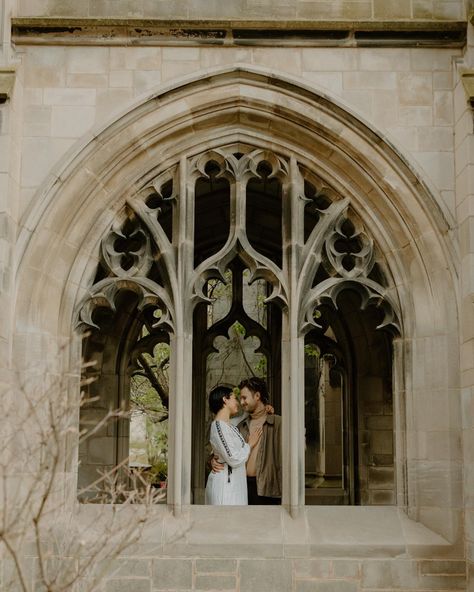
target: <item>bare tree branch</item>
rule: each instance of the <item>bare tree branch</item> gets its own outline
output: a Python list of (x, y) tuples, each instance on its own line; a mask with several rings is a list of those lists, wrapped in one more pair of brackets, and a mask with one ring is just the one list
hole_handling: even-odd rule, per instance
[[(76, 495), (66, 494), (64, 475), (73, 474), (74, 448), (114, 421), (130, 415), (122, 409), (112, 410), (94, 424), (79, 431), (77, 424), (81, 406), (87, 406), (91, 400), (84, 397), (72, 397), (62, 378), (33, 376), (32, 384), (23, 384), (19, 387), (12, 386), (5, 396), (2, 442), (0, 453), (0, 526), (0, 547), (11, 568), (11, 578), (3, 583), (2, 592), (17, 591), (32, 592), (40, 587), (47, 592), (64, 592), (74, 590), (80, 581), (82, 591), (93, 591), (106, 573), (97, 567), (107, 565), (130, 545), (139, 540), (144, 525), (153, 506), (163, 497), (163, 493), (154, 489), (140, 476), (129, 470), (127, 461), (101, 474), (92, 484), (77, 493), (81, 495), (90, 494), (95, 504), (79, 505)], [(25, 571), (31, 566), (30, 551), (34, 550), (36, 568), (33, 573)], [(97, 510), (100, 506), (100, 528), (97, 529)], [(92, 511), (90, 518), (83, 520), (88, 507)], [(25, 564), (27, 548), (30, 562)]]
[(155, 390), (158, 394), (160, 398), (163, 405), (168, 409), (169, 405), (169, 395), (162, 387), (156, 376), (152, 370), (148, 362), (143, 354), (139, 354), (138, 358), (145, 372), (146, 376)]

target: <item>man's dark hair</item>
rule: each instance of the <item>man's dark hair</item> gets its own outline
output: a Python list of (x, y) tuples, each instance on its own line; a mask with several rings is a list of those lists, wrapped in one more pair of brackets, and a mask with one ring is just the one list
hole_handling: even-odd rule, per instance
[(239, 385), (239, 391), (246, 387), (253, 393), (260, 392), (260, 399), (264, 405), (269, 404), (269, 395), (267, 386), (265, 381), (258, 377), (251, 377), (241, 381)]
[(228, 387), (224, 386), (217, 386), (210, 391), (209, 396), (209, 407), (212, 413), (216, 414), (223, 408), (224, 404), (224, 399), (229, 399), (232, 393), (232, 389)]

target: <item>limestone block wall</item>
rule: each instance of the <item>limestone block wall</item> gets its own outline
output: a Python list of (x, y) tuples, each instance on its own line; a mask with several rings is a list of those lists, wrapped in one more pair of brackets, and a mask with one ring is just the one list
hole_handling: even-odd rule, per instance
[(379, 376), (370, 376), (363, 378), (360, 382), (360, 418), (361, 448), (359, 464), (359, 477), (361, 485), (361, 496), (363, 501), (378, 505), (391, 504), (396, 503), (394, 464), (394, 425), (392, 409), (392, 393), (388, 390), (384, 380)]
[[(4, 102), (0, 102), (0, 373), (0, 384), (8, 380), (6, 371), (11, 365), (11, 341), (13, 312), (14, 274), (15, 276), (14, 248), (19, 212), (21, 153), (23, 86), (23, 73), (21, 69), (14, 75), (15, 64), (11, 58), (9, 27), (9, 17), (12, 3), (6, 0), (0, 8), (0, 84), (8, 96)], [(14, 86), (10, 87), (14, 79)]]
[(439, 562), (427, 560), (329, 559), (289, 558), (285, 559), (267, 558), (256, 559), (246, 558), (148, 558), (131, 556), (115, 561), (110, 566), (110, 576), (105, 579), (100, 592), (119, 592), (124, 589), (139, 592), (191, 591), (202, 592), (208, 591), (249, 592), (312, 592), (317, 589), (326, 592), (359, 592), (373, 590), (434, 590), (445, 586), (450, 590), (463, 590), (465, 585), (464, 561), (450, 560)]
[[(428, 559), (332, 558), (277, 558), (274, 554), (256, 559), (246, 555), (242, 556), (188, 557), (164, 556), (155, 554), (156, 547), (151, 546), (147, 549), (142, 547), (108, 563), (103, 581), (93, 589), (99, 592), (120, 592), (131, 590), (139, 592), (312, 592), (317, 589), (326, 592), (370, 592), (377, 590), (394, 592), (404, 590), (421, 591), (434, 590), (466, 590), (465, 561), (453, 559), (437, 561)], [(32, 556), (27, 585), (32, 584), (35, 571)], [(92, 583), (92, 578), (81, 578), (80, 583), (84, 588)], [(104, 569), (104, 564), (97, 569)]]
[[(429, 521), (440, 536), (417, 529), (409, 543), (404, 539), (406, 524), (396, 526), (379, 515), (371, 522), (381, 529), (375, 533), (365, 532), (366, 524), (353, 513), (346, 522), (360, 535), (353, 553), (347, 544), (347, 532), (337, 533), (338, 515), (307, 514), (294, 524), (278, 515), (277, 523), (288, 521), (281, 536), (259, 523), (264, 534), (249, 555), (228, 542), (222, 548), (212, 539), (212, 525), (220, 521), (206, 513), (194, 516), (202, 530), (179, 546), (164, 549), (161, 537), (127, 552), (126, 559), (111, 567), (104, 591), (131, 589), (139, 591), (228, 589), (239, 591), (266, 590), (303, 592), (317, 588), (345, 592), (360, 590), (456, 590), (465, 588), (464, 549), (446, 543), (463, 538), (472, 575), (474, 560), (474, 458), (474, 398), (473, 259), (472, 119), (454, 63), (463, 58), (463, 49), (393, 48), (198, 47), (132, 46), (17, 45), (14, 58), (17, 62), (16, 87), (11, 101), (0, 108), (0, 254), (3, 271), (0, 289), (0, 355), (9, 361), (14, 313), (11, 296), (15, 287), (11, 273), (16, 233), (37, 203), (46, 179), (51, 179), (74, 150), (147, 95), (191, 77), (236, 64), (290, 77), (331, 97), (383, 134), (420, 174), (440, 206), (454, 236), (459, 223), (462, 283), (460, 293), (463, 331), (461, 337), (462, 386), (457, 380), (458, 360), (456, 319), (446, 319), (451, 334), (441, 333), (430, 341), (421, 339), (412, 344), (416, 365), (412, 368), (413, 384), (413, 396), (406, 407), (421, 416), (429, 408), (417, 431), (406, 435), (417, 456), (413, 461), (424, 467), (409, 493), (421, 509), (416, 518)], [(309, 18), (317, 9), (319, 18), (364, 19), (461, 19), (466, 15), (463, 0), (384, 0), (289, 2), (271, 0), (205, 3), (209, 13), (202, 12), (202, 3), (180, 1), (19, 0), (16, 15), (25, 16), (228, 18), (245, 13), (246, 18)], [(458, 486), (452, 499), (437, 499), (444, 481), (464, 482), (464, 499)], [(32, 316), (54, 319), (59, 312), (48, 307), (47, 289)], [(35, 342), (20, 321), (18, 343), (24, 338), (25, 351), (32, 352)], [(454, 509), (459, 520), (447, 525), (440, 504)], [(463, 404), (463, 448), (459, 438), (461, 385)], [(59, 263), (50, 275), (63, 278), (70, 271)], [(450, 359), (440, 359), (436, 348), (452, 352)], [(445, 415), (450, 417), (450, 430), (444, 431)], [(234, 524), (250, 524), (239, 515)], [(443, 395), (450, 388), (449, 406)], [(54, 282), (48, 282), (48, 290), (55, 291)]]
[[(74, 149), (133, 105), (153, 92), (184, 80), (189, 76), (204, 75), (219, 68), (237, 64), (292, 77), (334, 99), (385, 135), (420, 173), (433, 192), (451, 226), (455, 227), (455, 168), (453, 134), (453, 95), (454, 83), (453, 60), (461, 56), (461, 49), (381, 48), (289, 48), (117, 47), (31, 46), (21, 45), (16, 48), (24, 85), (23, 101), (17, 122), (21, 127), (21, 174), (19, 200), (20, 213), (24, 218), (35, 204), (35, 196), (47, 178), (55, 174), (61, 161)], [(434, 416), (426, 419), (424, 435), (410, 434), (429, 475), (431, 463), (454, 452), (460, 460), (461, 451), (455, 435), (457, 418), (453, 415), (453, 433), (440, 435), (436, 432), (437, 420)], [(431, 376), (433, 389), (429, 392), (417, 391), (414, 404), (421, 409), (446, 377), (443, 368), (458, 364), (454, 360), (436, 364), (443, 376)], [(421, 341), (416, 344), (419, 359), (431, 364), (436, 352), (425, 352)], [(424, 380), (425, 366), (418, 364), (414, 369), (415, 386)], [(436, 512), (434, 496), (424, 499), (430, 513)], [(453, 383), (453, 405), (457, 404), (459, 393)], [(447, 528), (443, 517), (438, 519), (440, 531)], [(461, 467), (457, 466), (451, 478), (458, 480)], [(60, 276), (65, 270), (58, 269), (51, 272)], [(45, 311), (40, 314), (54, 315), (56, 311)], [(447, 336), (439, 335), (440, 346)], [(442, 418), (445, 409), (436, 409)]]
[(431, 185), (447, 215), (454, 216), (453, 85), (453, 59), (461, 55), (462, 49), (412, 49), (274, 48), (149, 47), (61, 47), (19, 46), (18, 51), (24, 76), (25, 91), (22, 151), (21, 210), (26, 210), (35, 191), (75, 142), (103, 126), (132, 105), (137, 99), (187, 76), (236, 63), (258, 67), (293, 76), (336, 99), (384, 133), (417, 168)]
[(19, 0), (18, 15), (27, 16), (112, 17), (143, 18), (164, 18), (191, 19), (236, 18), (241, 19), (264, 18), (268, 19), (285, 18), (314, 19), (316, 13), (318, 19), (378, 20), (403, 19), (431, 19), (440, 20), (465, 18), (465, 0), (234, 0), (227, 2), (201, 2), (197, 0), (84, 0), (80, 2), (73, 0)]
[[(128, 590), (135, 592), (313, 592), (320, 589), (325, 592), (422, 591), (454, 591), (466, 589), (465, 561), (443, 548), (442, 539), (427, 537), (422, 528), (410, 531), (405, 521), (397, 519), (397, 509), (363, 508), (371, 517), (371, 526), (353, 538), (347, 538), (348, 522), (347, 508), (321, 508), (312, 517), (309, 513), (296, 519), (274, 520), (277, 508), (247, 508), (252, 514), (252, 521), (243, 523), (240, 512), (234, 508), (216, 508), (203, 507), (177, 519), (166, 515), (166, 508), (157, 509), (139, 542), (125, 550), (121, 557), (94, 565), (92, 569), (84, 573), (75, 590), (88, 589), (96, 572), (102, 572), (105, 578), (94, 590), (101, 592), (122, 592)], [(27, 560), (31, 563), (28, 585), (36, 575), (33, 550)], [(67, 558), (71, 571), (80, 567), (71, 558)], [(427, 556), (427, 551), (437, 549), (436, 556)], [(90, 516), (81, 519), (89, 524)], [(83, 558), (87, 562), (87, 549)], [(5, 560), (5, 573), (9, 566)], [(87, 512), (91, 506), (80, 511)]]

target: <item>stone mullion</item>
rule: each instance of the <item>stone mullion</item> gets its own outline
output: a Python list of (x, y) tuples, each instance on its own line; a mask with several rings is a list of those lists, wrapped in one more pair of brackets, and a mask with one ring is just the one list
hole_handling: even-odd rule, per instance
[(248, 179), (245, 175), (242, 177), (237, 178), (233, 187), (231, 182), (231, 226), (230, 231), (232, 235), (233, 231), (237, 237), (245, 234), (246, 224), (246, 191)]
[(296, 160), (292, 157), (290, 167), (290, 183), (283, 183), (283, 270), (288, 286), (288, 308), (283, 311), (282, 324), (282, 401), (283, 435), (283, 504), (289, 508), (292, 515), (296, 515), (300, 507), (304, 505), (304, 400), (303, 396), (304, 390), (304, 337), (301, 333), (298, 323), (299, 298), (298, 291), (298, 278), (300, 267), (300, 257), (303, 238), (303, 226), (301, 192), (301, 178)]
[(170, 485), (168, 502), (173, 508), (175, 513), (179, 513), (181, 506), (190, 504), (191, 496), (190, 484), (191, 466), (191, 433), (192, 427), (190, 410), (192, 406), (192, 324), (193, 314), (192, 301), (188, 292), (193, 266), (194, 220), (194, 179), (188, 180), (188, 163), (186, 158), (182, 156), (179, 167), (179, 193), (176, 210), (177, 220), (177, 232), (173, 239), (177, 255), (177, 287), (175, 296), (176, 328), (171, 338), (171, 348), (172, 372), (170, 406)]
[(407, 423), (406, 419), (407, 415), (407, 387), (405, 378), (406, 374), (404, 361), (405, 349), (403, 338), (395, 338), (393, 341), (393, 364), (392, 379), (393, 401), (394, 425), (394, 463), (396, 474), (395, 484), (396, 488), (396, 502), (399, 507), (404, 508), (408, 508), (409, 504), (407, 481), (408, 477), (407, 456)]

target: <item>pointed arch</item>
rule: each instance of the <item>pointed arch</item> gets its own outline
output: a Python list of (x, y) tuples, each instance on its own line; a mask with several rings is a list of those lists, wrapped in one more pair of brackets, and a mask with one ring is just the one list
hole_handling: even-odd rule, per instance
[[(382, 253), (392, 277), (389, 297), (399, 304), (404, 326), (403, 343), (398, 344), (395, 355), (400, 357), (397, 384), (397, 455), (399, 463), (399, 503), (410, 507), (413, 516), (419, 517), (449, 539), (455, 531), (455, 513), (450, 504), (454, 484), (442, 479), (439, 486), (446, 493), (445, 520), (440, 526), (425, 494), (423, 480), (416, 477), (433, 466), (444, 468), (435, 458), (421, 464), (415, 444), (407, 444), (406, 431), (429, 430), (420, 400), (428, 404), (433, 376), (440, 377), (437, 367), (420, 376), (415, 363), (436, 346), (447, 355), (457, 348), (456, 334), (452, 329), (457, 326), (456, 283), (453, 279), (457, 272), (456, 248), (449, 233), (453, 223), (415, 170), (387, 139), (333, 100), (289, 78), (251, 68), (235, 67), (189, 78), (177, 86), (165, 88), (142, 101), (105, 128), (88, 137), (48, 179), (35, 198), (35, 204), (24, 222), (19, 240), (16, 311), (18, 340), (31, 331), (44, 333), (55, 338), (71, 338), (74, 315), (79, 302), (86, 296), (96, 269), (100, 243), (123, 207), (157, 179), (158, 175), (178, 164), (180, 195), (187, 193), (188, 163), (183, 154), (194, 155), (230, 144), (254, 145), (260, 150), (288, 154), (290, 168), (299, 165), (310, 170), (319, 183), (348, 198)], [(175, 433), (175, 480), (172, 504), (179, 505), (189, 500), (189, 463), (184, 452), (191, 446), (181, 403), (173, 411), (179, 426)], [(287, 451), (286, 505), (298, 505), (301, 500), (301, 479), (298, 475), (298, 462), (303, 444), (301, 437)], [(301, 430), (301, 416), (296, 403), (298, 384), (288, 384), (287, 435)], [(449, 387), (457, 377), (447, 373), (435, 384), (440, 398), (449, 406)], [(188, 334), (192, 319), (176, 316), (173, 327), (177, 335)], [(183, 225), (194, 218), (190, 204), (179, 200)], [(189, 388), (189, 377), (177, 376), (175, 387), (184, 394)], [(190, 265), (186, 244), (182, 244), (182, 265)], [(453, 430), (448, 420), (437, 420), (444, 432)], [(176, 355), (186, 358), (185, 346), (176, 343)], [(45, 294), (50, 300), (47, 314), (40, 304)], [(298, 317), (287, 319), (290, 333), (298, 323)], [(169, 248), (168, 267), (174, 259)], [(175, 299), (184, 297), (176, 287)], [(288, 221), (294, 212), (286, 211)]]

